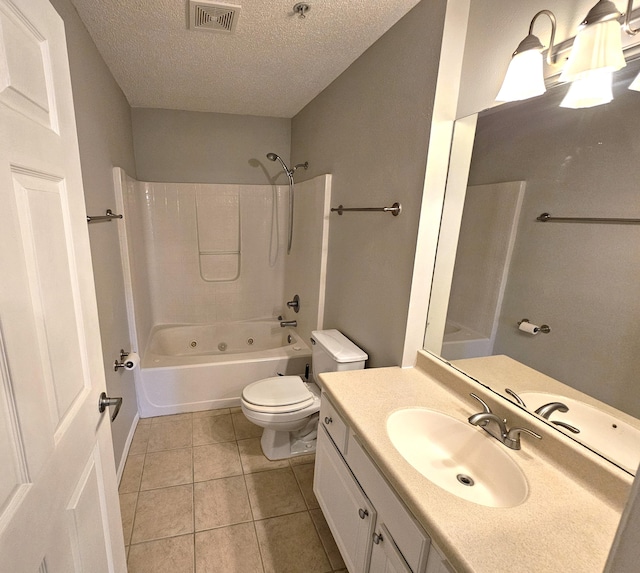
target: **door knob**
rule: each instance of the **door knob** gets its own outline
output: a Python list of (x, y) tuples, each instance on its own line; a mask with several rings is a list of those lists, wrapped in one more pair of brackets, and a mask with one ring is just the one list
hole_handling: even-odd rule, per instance
[(116, 406), (115, 410), (111, 418), (112, 423), (116, 419), (122, 404), (122, 397), (109, 398), (104, 391), (100, 395), (98, 405), (99, 412), (102, 413), (110, 406)]

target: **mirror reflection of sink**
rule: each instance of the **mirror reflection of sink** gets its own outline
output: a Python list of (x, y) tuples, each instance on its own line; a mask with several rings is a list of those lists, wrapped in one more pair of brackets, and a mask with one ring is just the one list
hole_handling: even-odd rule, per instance
[(520, 504), (526, 499), (528, 491), (526, 478), (519, 467), (502, 448), (506, 448), (479, 429), (445, 414), (424, 408), (409, 408), (393, 412), (387, 420), (387, 432), (394, 446), (408, 463), (428, 479), (440, 487), (466, 500), (482, 505), (493, 507), (512, 507)]
[(576, 434), (571, 432), (559, 425), (554, 426), (592, 449), (605, 456), (631, 473), (635, 473), (640, 462), (640, 453), (638, 446), (640, 442), (640, 430), (615, 417), (592, 406), (574, 399), (560, 395), (538, 392), (518, 392), (529, 411), (533, 412), (540, 407), (551, 402), (560, 402), (566, 405), (569, 409), (566, 413), (555, 411), (548, 418), (550, 422), (558, 421), (567, 423), (581, 431)]

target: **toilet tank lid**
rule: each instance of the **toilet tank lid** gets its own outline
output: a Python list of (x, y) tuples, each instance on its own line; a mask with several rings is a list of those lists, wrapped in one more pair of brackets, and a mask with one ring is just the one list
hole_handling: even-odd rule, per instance
[(335, 329), (328, 330), (312, 331), (312, 339), (326, 350), (329, 355), (338, 363), (349, 363), (367, 360), (368, 356), (363, 350), (356, 345), (339, 331)]

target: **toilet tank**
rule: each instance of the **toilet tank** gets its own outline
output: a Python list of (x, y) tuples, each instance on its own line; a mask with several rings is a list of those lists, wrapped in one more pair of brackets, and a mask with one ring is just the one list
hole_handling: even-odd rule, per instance
[(364, 351), (357, 346), (350, 340), (337, 330), (333, 329), (329, 330), (312, 331), (312, 369), (315, 381), (318, 381), (317, 375), (324, 372), (331, 372), (363, 369), (368, 356)]

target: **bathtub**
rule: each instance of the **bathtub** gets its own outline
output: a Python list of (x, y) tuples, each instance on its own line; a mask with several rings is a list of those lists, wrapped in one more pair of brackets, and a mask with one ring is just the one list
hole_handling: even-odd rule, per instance
[(445, 359), (454, 360), (487, 356), (491, 355), (493, 350), (493, 341), (470, 328), (452, 321), (446, 322), (441, 354)]
[(154, 327), (141, 363), (141, 368), (135, 379), (140, 417), (147, 417), (235, 406), (239, 406), (242, 389), (249, 383), (278, 374), (304, 374), (306, 365), (311, 363), (311, 350), (293, 329), (281, 327), (276, 319), (268, 319), (206, 325), (163, 325)]

